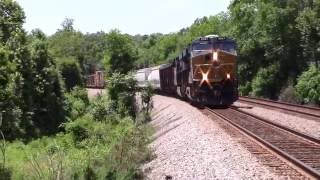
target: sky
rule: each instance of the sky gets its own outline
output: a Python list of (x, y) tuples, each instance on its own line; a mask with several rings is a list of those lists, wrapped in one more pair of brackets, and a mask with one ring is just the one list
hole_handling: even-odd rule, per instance
[(123, 33), (127, 33), (133, 35), (137, 34), (166, 33), (175, 32), (192, 24), (196, 18), (218, 14), (219, 12), (226, 11), (231, 0), (16, 0), (24, 10), (26, 17), (26, 22), (23, 27), (28, 31), (38, 28), (48, 35), (55, 33), (57, 29), (61, 28), (62, 21), (66, 18), (70, 18), (74, 19), (74, 28), (84, 33), (93, 33), (99, 31), (103, 31), (108, 32), (112, 29), (118, 29)]

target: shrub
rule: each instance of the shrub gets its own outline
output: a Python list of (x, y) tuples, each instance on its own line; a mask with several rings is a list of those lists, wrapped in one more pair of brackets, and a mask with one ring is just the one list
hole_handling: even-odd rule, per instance
[(92, 101), (90, 105), (89, 110), (90, 114), (92, 114), (94, 120), (98, 121), (102, 121), (107, 119), (112, 120), (113, 120), (113, 118), (109, 118), (114, 116), (116, 112), (116, 106), (114, 102), (110, 100), (110, 98), (106, 95), (101, 95), (103, 96), (99, 96)]
[(62, 179), (83, 179), (89, 176), (98, 179), (104, 179), (107, 177), (112, 177), (116, 179), (131, 179), (142, 176), (139, 170), (140, 164), (151, 158), (151, 153), (148, 148), (150, 129), (147, 125), (135, 126), (132, 119), (129, 117), (119, 119), (116, 124), (109, 121), (94, 121), (90, 115), (86, 115), (76, 120), (66, 124), (66, 133), (61, 133), (54, 137), (45, 137), (31, 142), (26, 145), (20, 142), (16, 142), (9, 144), (8, 153), (9, 164), (13, 174), (12, 179), (59, 179), (58, 176)]
[(260, 97), (272, 98), (276, 95), (275, 94), (277, 84), (276, 79), (278, 71), (278, 66), (274, 65), (272, 65), (266, 68), (261, 68), (256, 75), (252, 82), (252, 95)]
[(65, 128), (67, 132), (71, 134), (75, 143), (80, 142), (89, 137), (89, 129), (92, 129), (93, 124), (92, 119), (93, 118), (89, 115), (84, 115), (86, 116), (81, 117), (76, 120), (66, 124)]
[(297, 91), (297, 94), (303, 99), (305, 103), (316, 103), (314, 104), (320, 105), (320, 69), (314, 66), (310, 66), (310, 67), (307, 71), (303, 72), (301, 76), (298, 79), (297, 84), (295, 87)]
[(126, 75), (118, 73), (114, 73), (108, 80), (108, 91), (110, 99), (114, 102), (118, 112), (122, 117), (129, 115), (133, 117), (135, 117), (135, 112), (136, 108), (135, 103), (135, 95), (137, 88), (136, 86), (137, 84), (136, 80), (134, 79), (132, 75)]
[(77, 86), (73, 88), (73, 90), (66, 94), (69, 110), (71, 119), (76, 119), (76, 118), (81, 116), (84, 114), (85, 114), (87, 106), (89, 105), (89, 102), (86, 89)]

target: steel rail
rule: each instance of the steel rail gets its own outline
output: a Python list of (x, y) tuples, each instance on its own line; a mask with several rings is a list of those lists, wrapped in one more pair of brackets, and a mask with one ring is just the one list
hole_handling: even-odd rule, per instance
[[(264, 99), (261, 99), (249, 97), (239, 97), (239, 101), (241, 102), (241, 101), (249, 103), (258, 104), (258, 105), (267, 106), (275, 109), (279, 109), (292, 112), (309, 116), (313, 117), (320, 118), (320, 113), (318, 114), (307, 112), (303, 110), (308, 110), (320, 112), (320, 108), (314, 107), (305, 106), (288, 103), (281, 102)], [(292, 107), (295, 108), (299, 108), (300, 110), (295, 109), (291, 109)], [(281, 105), (283, 106), (278, 106)], [(284, 107), (285, 106), (287, 107)]]

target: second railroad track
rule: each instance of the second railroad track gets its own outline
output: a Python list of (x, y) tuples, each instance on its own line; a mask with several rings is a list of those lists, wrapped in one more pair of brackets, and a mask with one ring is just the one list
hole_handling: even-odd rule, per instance
[(304, 115), (305, 116), (312, 117), (312, 118), (320, 121), (320, 108), (315, 107), (305, 106), (294, 104), (282, 102), (275, 101), (271, 100), (254, 98), (250, 97), (247, 97), (241, 96), (238, 101), (243, 103), (247, 103), (260, 106), (267, 107), (293, 113), (298, 114)]
[(269, 149), (274, 152), (280, 157), (293, 164), (298, 168), (310, 176), (316, 179), (320, 179), (320, 140), (301, 133), (295, 131), (287, 128), (282, 127), (273, 123), (266, 121), (263, 119), (259, 119), (259, 117), (253, 116), (231, 108), (227, 109), (214, 109), (206, 108), (206, 110), (218, 116), (225, 121), (251, 137)]

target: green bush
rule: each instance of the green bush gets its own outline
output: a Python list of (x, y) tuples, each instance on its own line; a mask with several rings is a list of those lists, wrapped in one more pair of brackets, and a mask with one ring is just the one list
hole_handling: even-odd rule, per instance
[(272, 65), (266, 68), (261, 68), (256, 75), (252, 82), (252, 95), (260, 97), (271, 98), (273, 98), (275, 95), (277, 83), (276, 81), (277, 81), (278, 66), (274, 65)]
[(108, 119), (112, 121), (116, 119), (113, 119), (116, 113), (116, 106), (114, 102), (106, 95), (102, 95), (94, 99), (91, 103), (89, 109), (90, 114), (92, 114), (94, 120), (98, 121), (102, 121)]
[(313, 103), (319, 105), (320, 105), (320, 69), (314, 66), (310, 66), (310, 67), (307, 71), (303, 72), (301, 76), (298, 79), (297, 84), (295, 87), (298, 95), (303, 99), (305, 103)]
[(67, 100), (71, 119), (76, 119), (76, 118), (81, 116), (86, 113), (88, 105), (89, 105), (89, 100), (88, 98), (86, 89), (76, 86), (68, 93), (66, 93), (66, 96)]
[(74, 142), (80, 142), (84, 140), (89, 137), (89, 129), (92, 129), (93, 124), (92, 119), (93, 118), (89, 115), (84, 115), (86, 116), (81, 117), (76, 120), (66, 124), (65, 128), (68, 134), (69, 133), (72, 135)]
[(136, 105), (135, 98), (135, 94), (137, 90), (137, 86), (136, 88), (137, 83), (135, 79), (134, 79), (132, 75), (126, 75), (118, 73), (113, 73), (111, 77), (109, 77), (108, 82), (108, 92), (110, 99), (114, 102), (118, 112), (122, 117), (129, 115), (133, 117), (135, 117)]

